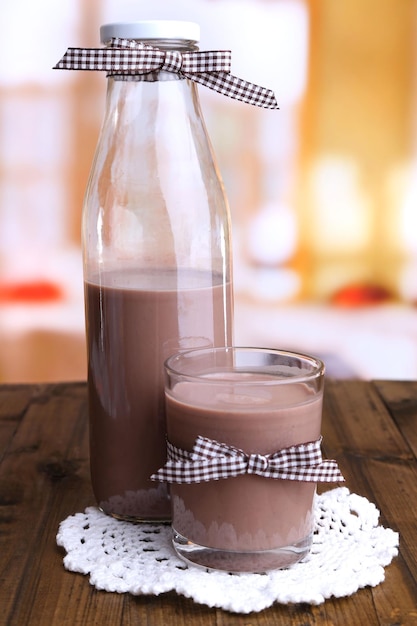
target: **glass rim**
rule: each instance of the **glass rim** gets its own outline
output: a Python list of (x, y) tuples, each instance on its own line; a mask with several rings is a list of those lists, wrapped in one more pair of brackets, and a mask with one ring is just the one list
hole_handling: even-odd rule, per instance
[[(247, 379), (240, 381), (236, 380), (233, 384), (240, 385), (281, 385), (311, 381), (324, 375), (325, 371), (325, 364), (320, 358), (305, 353), (275, 348), (247, 346), (224, 346), (222, 347), (204, 347), (181, 350), (174, 353), (167, 358), (164, 363), (164, 367), (166, 374), (175, 376), (192, 381), (196, 381), (209, 384), (213, 382), (213, 377), (184, 372), (174, 365), (174, 361), (178, 361), (183, 357), (189, 357), (194, 354), (197, 356), (206, 353), (216, 353), (239, 352), (280, 355), (284, 357), (297, 359), (309, 363), (313, 369), (309, 372), (287, 377), (277, 377), (273, 379), (265, 380), (254, 380), (250, 381)], [(230, 384), (230, 380), (218, 378), (215, 383), (222, 384)], [(264, 369), (266, 374), (268, 366), (247, 365), (250, 367), (259, 367), (260, 372)]]

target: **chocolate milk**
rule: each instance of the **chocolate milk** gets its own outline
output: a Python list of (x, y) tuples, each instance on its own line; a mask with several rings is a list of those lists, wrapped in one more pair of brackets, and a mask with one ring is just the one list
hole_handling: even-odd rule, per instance
[(202, 346), (222, 346), (231, 342), (231, 326), (225, 327), (224, 315), (225, 297), (230, 302), (231, 294), (229, 286), (225, 286), (212, 274), (195, 271), (171, 272), (131, 270), (124, 272), (101, 274), (99, 279), (85, 283), (86, 320), (88, 332), (88, 372), (90, 431), (90, 457), (92, 485), (99, 506), (106, 512), (118, 517), (155, 521), (169, 519), (171, 514), (166, 485), (158, 485), (149, 480), (150, 475), (166, 462), (166, 434), (163, 386), (163, 361), (178, 349)]
[[(171, 484), (171, 495), (173, 502), (173, 526), (176, 532), (194, 543), (219, 550), (236, 551), (256, 551), (269, 550), (301, 543), (312, 534), (313, 522), (313, 501), (316, 487), (314, 483), (265, 478), (255, 475), (246, 474), (237, 477), (193, 484)], [(267, 386), (234, 390), (232, 382), (229, 390), (213, 381), (208, 384), (181, 382), (167, 396), (167, 422), (168, 438), (175, 446), (191, 451), (198, 434), (239, 448), (248, 453), (270, 454), (289, 446), (316, 440), (320, 437), (322, 402), (322, 394), (313, 394), (302, 382), (284, 386)], [(273, 563), (266, 562), (266, 567), (276, 567)], [(251, 374), (243, 374), (249, 382)]]

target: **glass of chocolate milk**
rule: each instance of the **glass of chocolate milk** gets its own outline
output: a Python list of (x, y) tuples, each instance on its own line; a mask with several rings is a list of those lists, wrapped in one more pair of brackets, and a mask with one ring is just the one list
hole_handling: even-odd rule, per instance
[[(270, 470), (265, 465), (268, 458), (285, 449), (304, 444), (320, 441), (324, 372), (323, 362), (311, 356), (270, 349), (229, 347), (191, 350), (173, 355), (165, 363), (165, 384), (168, 450), (174, 451), (169, 457), (175, 466), (179, 454), (184, 456), (181, 478), (170, 481), (174, 549), (186, 561), (202, 567), (233, 572), (262, 572), (289, 566), (306, 556), (312, 544), (316, 482), (270, 477)], [(196, 452), (197, 437), (208, 441), (209, 450)], [(197, 468), (199, 474), (189, 482), (189, 467)], [(260, 472), (254, 471), (253, 466), (262, 467)], [(213, 452), (212, 446), (221, 446)]]

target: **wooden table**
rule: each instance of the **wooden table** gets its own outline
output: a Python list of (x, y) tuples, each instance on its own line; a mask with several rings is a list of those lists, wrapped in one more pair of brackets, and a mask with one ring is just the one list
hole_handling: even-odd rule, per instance
[(59, 523), (69, 515), (83, 510), (94, 503), (89, 480), (86, 383), (0, 386), (0, 624), (9, 626), (97, 625), (254, 626), (326, 625), (330, 626), (417, 625), (417, 382), (382, 381), (377, 382), (327, 380), (323, 429), (325, 455), (338, 459), (350, 490), (372, 500), (381, 511), (381, 523), (400, 532), (400, 553), (387, 568), (385, 582), (374, 588), (366, 588), (347, 598), (330, 600), (319, 606), (297, 605), (276, 605), (257, 614), (238, 615), (198, 605), (173, 593), (158, 597), (121, 595), (96, 591), (85, 576), (68, 572), (62, 567), (63, 552), (56, 545), (55, 539)]

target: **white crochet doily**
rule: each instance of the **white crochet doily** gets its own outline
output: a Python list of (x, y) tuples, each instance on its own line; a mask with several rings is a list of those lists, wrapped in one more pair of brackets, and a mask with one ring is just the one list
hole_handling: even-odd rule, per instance
[(84, 512), (69, 517), (61, 523), (56, 542), (65, 549), (64, 566), (71, 571), (89, 575), (91, 584), (100, 590), (138, 595), (157, 595), (173, 590), (199, 603), (237, 613), (248, 613), (262, 610), (277, 602), (284, 604), (297, 603), (321, 604), (326, 598), (347, 596), (366, 586), (376, 586), (384, 580), (384, 569), (398, 553), (399, 534), (378, 524), (379, 510), (365, 498), (352, 493), (345, 487), (329, 490), (316, 498), (315, 529), (312, 551), (304, 560), (284, 570), (278, 570), (264, 574), (233, 574), (209, 571), (187, 565), (176, 555), (171, 542), (171, 530), (169, 525), (134, 524), (113, 519), (94, 507), (89, 507)]

